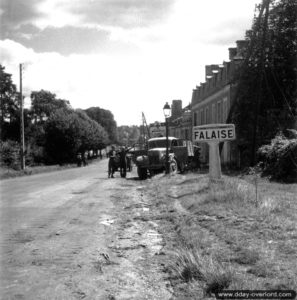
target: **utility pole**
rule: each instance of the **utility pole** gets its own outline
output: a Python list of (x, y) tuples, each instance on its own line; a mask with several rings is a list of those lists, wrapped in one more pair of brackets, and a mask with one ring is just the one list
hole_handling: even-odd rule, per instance
[(20, 77), (20, 151), (21, 169), (24, 170), (25, 168), (25, 148), (24, 131), (24, 120), (23, 107), (23, 103), (22, 84), (22, 64), (19, 65)]

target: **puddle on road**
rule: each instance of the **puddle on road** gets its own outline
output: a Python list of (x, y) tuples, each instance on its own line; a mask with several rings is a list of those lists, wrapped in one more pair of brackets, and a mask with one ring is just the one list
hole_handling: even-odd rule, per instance
[(73, 191), (72, 194), (75, 195), (84, 194), (88, 192), (86, 191)]
[(112, 225), (115, 221), (116, 220), (109, 219), (105, 219), (101, 221), (100, 220), (100, 224), (102, 224), (108, 226)]

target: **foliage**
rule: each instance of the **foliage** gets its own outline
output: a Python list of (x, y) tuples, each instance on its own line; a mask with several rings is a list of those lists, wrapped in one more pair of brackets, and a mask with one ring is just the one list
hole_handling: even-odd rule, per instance
[(271, 179), (286, 182), (297, 182), (297, 137), (290, 139), (286, 138), (284, 135), (279, 133), (270, 143), (259, 148), (258, 152), (259, 160), (261, 161), (263, 170), (263, 175), (271, 177)]
[[(260, 146), (269, 142), (275, 135), (279, 131), (289, 128), (293, 128), (296, 123), (297, 109), (297, 91), (296, 87), (297, 69), (296, 65), (297, 57), (297, 2), (293, 0), (282, 0), (280, 1), (271, 1), (271, 7), (268, 14), (256, 19), (251, 30), (247, 31), (246, 38), (248, 42), (247, 55), (246, 59), (236, 76), (235, 82), (237, 83), (238, 88), (235, 105), (232, 111), (230, 121), (235, 123), (239, 137), (238, 143), (244, 153), (245, 152), (249, 165), (256, 163), (255, 158), (256, 149)], [(268, 2), (263, 1), (263, 5)]]
[(119, 144), (123, 145), (127, 145), (130, 146), (138, 142), (140, 137), (140, 130), (139, 126), (120, 126), (117, 128), (118, 134), (118, 140)]
[(103, 109), (98, 107), (91, 107), (85, 110), (85, 111), (88, 116), (92, 119), (94, 120), (104, 128), (108, 134), (109, 139), (111, 143), (115, 143), (117, 140), (117, 126), (112, 113), (108, 110)]
[[(31, 165), (43, 163), (59, 163), (70, 162), (74, 160), (78, 151), (83, 152), (89, 150), (98, 150), (104, 148), (111, 141), (117, 141), (116, 123), (111, 112), (97, 107), (84, 111), (80, 109), (73, 110), (68, 100), (58, 99), (55, 94), (44, 90), (31, 92), (31, 105), (30, 109), (24, 109), (25, 145), (26, 143), (26, 165)], [(18, 143), (10, 140), (18, 141), (20, 138), (20, 118), (19, 95), (16, 91), (16, 86), (12, 83), (11, 74), (6, 73), (4, 67), (0, 64), (0, 77), (1, 117), (1, 141), (8, 141), (2, 145), (5, 153), (3, 163), (12, 166), (19, 160), (19, 148)]]
[(14, 169), (19, 169), (20, 165), (20, 148), (19, 143), (15, 142), (17, 141), (8, 140), (4, 142), (2, 140), (0, 143), (0, 151), (1, 165), (4, 165), (10, 167)]
[(5, 73), (5, 68), (0, 63), (0, 88), (1, 110), (1, 140), (11, 139), (16, 140), (19, 138), (19, 96), (16, 90), (16, 86), (12, 83), (11, 74)]
[(34, 123), (40, 122), (44, 122), (55, 110), (63, 108), (64, 109), (71, 109), (70, 103), (66, 100), (56, 99), (56, 95), (48, 91), (42, 90), (38, 91), (33, 91), (31, 94), (31, 103), (32, 105), (30, 113), (31, 113), (31, 118), (36, 122)]
[(102, 149), (108, 140), (106, 131), (98, 123), (90, 119), (82, 110), (73, 111), (62, 109), (55, 111), (47, 121), (45, 127), (45, 149), (50, 162), (57, 162), (61, 164), (65, 162), (70, 162), (75, 160), (77, 152), (83, 152), (92, 149)]
[(46, 161), (45, 150), (43, 146), (40, 146), (33, 142), (32, 143), (28, 143), (26, 149), (26, 154), (25, 158), (26, 160), (26, 166), (34, 166), (44, 164)]

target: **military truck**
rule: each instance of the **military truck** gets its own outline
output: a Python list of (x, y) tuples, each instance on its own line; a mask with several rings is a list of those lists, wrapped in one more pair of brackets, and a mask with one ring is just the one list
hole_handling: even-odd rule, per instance
[[(148, 140), (147, 150), (144, 154), (137, 156), (135, 161), (137, 168), (138, 175), (140, 179), (147, 179), (148, 174), (153, 175), (158, 172), (161, 172), (165, 170), (166, 156), (166, 137), (160, 137), (156, 138), (152, 138)], [(178, 139), (174, 137), (168, 137), (169, 161), (170, 167), (169, 169), (170, 173), (176, 173), (177, 171), (184, 172), (186, 168), (190, 165), (194, 157), (194, 152), (192, 142), (186, 140)]]

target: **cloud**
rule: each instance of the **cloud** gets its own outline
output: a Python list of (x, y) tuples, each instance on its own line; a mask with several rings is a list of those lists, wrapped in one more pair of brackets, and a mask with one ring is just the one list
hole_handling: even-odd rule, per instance
[(44, 29), (40, 29), (33, 25), (28, 24), (20, 27), (19, 31), (14, 33), (11, 38), (15, 41), (29, 48), (33, 48), (37, 53), (48, 52), (56, 52), (63, 55), (78, 54), (88, 54), (101, 53), (105, 52), (110, 54), (120, 52), (124, 53), (125, 52), (135, 53), (140, 50), (132, 41), (128, 41), (124, 39), (119, 39), (111, 35), (110, 31), (102, 29), (70, 26), (66, 26), (61, 28), (51, 27), (47, 27)]
[[(32, 0), (25, 1), (17, 0), (4, 0), (1, 9), (3, 11), (1, 39), (8, 39), (13, 40), (40, 53), (45, 52), (57, 52), (63, 55), (67, 55), (75, 53), (100, 53), (104, 52), (109, 54), (123, 52), (132, 55), (139, 51), (138, 40), (129, 39), (128, 32), (134, 28), (143, 28), (158, 21), (167, 15), (171, 6), (174, 1), (170, 0), (152, 0), (148, 1), (124, 0), (75, 1), (65, 0), (46, 0), (42, 1)], [(117, 35), (120, 29), (123, 34)]]
[(244, 31), (250, 27), (253, 15), (253, 0), (207, 0), (170, 0), (164, 1), (146, 0), (45, 0), (39, 5), (31, 0), (23, 0), (26, 4), (30, 3), (36, 8), (31, 10), (36, 13), (33, 19), (29, 15), (18, 22), (18, 30), (10, 31), (10, 40), (0, 41), (0, 57), (8, 72), (13, 73), (14, 82), (18, 84), (18, 63), (30, 62), (25, 68), (23, 86), (27, 94), (34, 90), (45, 89), (54, 93), (60, 98), (68, 99), (74, 108), (86, 108), (92, 106), (98, 106), (111, 110), (114, 114), (118, 124), (139, 124), (141, 120), (141, 111), (145, 112), (148, 122), (163, 119), (162, 108), (165, 102), (174, 99), (182, 99), (185, 106), (191, 99), (192, 89), (205, 79), (205, 64), (221, 63), (228, 58), (228, 46), (235, 46), (235, 41), (244, 38)]
[(63, 55), (68, 55), (72, 53), (92, 53), (96, 52), (100, 50), (100, 45), (107, 42), (110, 34), (107, 31), (94, 29), (84, 28), (79, 28), (71, 26), (61, 27), (63, 28), (48, 27), (43, 30), (41, 30), (37, 33), (33, 34), (28, 38), (24, 37), (24, 36), (18, 39), (24, 46), (31, 47), (37, 52), (57, 52)]
[(102, 0), (98, 1), (94, 0), (88, 1), (72, 1), (61, 3), (59, 7), (80, 16), (83, 22), (94, 24), (106, 25), (125, 28), (141, 27), (145, 27), (155, 23), (161, 22), (169, 13), (175, 1), (171, 0)]
[(38, 6), (41, 2), (38, 0), (1, 0), (0, 4), (0, 8), (2, 12), (1, 17), (1, 29), (0, 34), (2, 39), (9, 37), (12, 31), (18, 29), (20, 25), (32, 22), (37, 18), (43, 17), (45, 15), (39, 11)]

